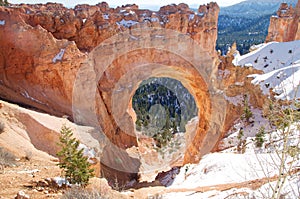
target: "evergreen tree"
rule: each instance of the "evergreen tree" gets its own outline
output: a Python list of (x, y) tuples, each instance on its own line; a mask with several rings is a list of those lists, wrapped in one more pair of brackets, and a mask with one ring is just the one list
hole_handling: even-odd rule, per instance
[(0, 6), (8, 6), (8, 4), (9, 4), (7, 0), (0, 0)]
[(58, 152), (57, 155), (58, 156), (60, 161), (59, 161), (58, 165), (62, 170), (63, 168), (64, 176), (71, 184), (76, 184), (83, 187), (87, 185), (89, 181), (90, 178), (94, 176), (94, 169), (90, 168), (91, 164), (88, 161), (88, 157), (84, 156), (83, 151), (83, 149), (78, 150), (78, 149), (80, 142), (71, 136), (73, 136), (72, 130), (64, 125), (61, 129), (60, 141), (61, 142), (57, 144), (61, 147), (61, 151)]

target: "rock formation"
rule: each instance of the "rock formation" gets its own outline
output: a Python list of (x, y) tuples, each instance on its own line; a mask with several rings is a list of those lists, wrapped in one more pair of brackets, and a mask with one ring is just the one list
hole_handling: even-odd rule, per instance
[(289, 41), (298, 40), (300, 39), (300, 19), (299, 21), (300, 13), (300, 1), (298, 0), (298, 2), (295, 8), (294, 8), (286, 3), (282, 3), (278, 11), (276, 16), (272, 16), (270, 20), (270, 23), (266, 40), (266, 42), (276, 41), (279, 42), (285, 42)]
[[(4, 99), (28, 106), (59, 116), (66, 115), (80, 124), (95, 126), (100, 125), (100, 133), (106, 136), (112, 145), (108, 144), (102, 149), (102, 160), (105, 176), (110, 177), (114, 180), (116, 176), (123, 178), (125, 173), (131, 173), (142, 172), (140, 168), (147, 168), (147, 163), (140, 166), (139, 156), (146, 140), (139, 139), (134, 130), (134, 112), (131, 107), (131, 99), (135, 90), (143, 79), (155, 76), (175, 78), (182, 82), (195, 98), (199, 111), (199, 120), (195, 131), (186, 134), (186, 148), (182, 151), (182, 156), (175, 161), (173, 156), (166, 167), (150, 171), (156, 174), (173, 166), (179, 166), (186, 163), (197, 163), (203, 154), (210, 152), (215, 145), (217, 140), (222, 136), (225, 113), (223, 109), (225, 105), (221, 98), (215, 84), (215, 79), (217, 75), (217, 54), (215, 50), (217, 35), (217, 24), (219, 8), (216, 3), (211, 3), (205, 6), (200, 6), (196, 14), (185, 4), (163, 6), (157, 13), (147, 10), (139, 10), (137, 5), (126, 5), (115, 9), (109, 8), (108, 3), (101, 3), (94, 6), (84, 5), (79, 5), (72, 9), (65, 8), (62, 4), (48, 3), (32, 5), (13, 5), (9, 7), (0, 7), (0, 97)], [(138, 154), (128, 152), (138, 150)]]
[(73, 41), (55, 39), (53, 35), (39, 25), (33, 27), (26, 22), (24, 15), (27, 10), (23, 7), (10, 8), (0, 7), (0, 21), (2, 22), (0, 26), (0, 80), (1, 98), (18, 103), (33, 107), (57, 115), (70, 115), (71, 111), (72, 96), (71, 94), (76, 72), (79, 67), (81, 62), (87, 58), (85, 54), (79, 51), (76, 45)]
[(34, 107), (47, 112), (59, 115), (72, 115), (70, 110), (72, 86), (77, 69), (87, 56), (82, 52), (89, 52), (103, 41), (120, 32), (145, 24), (149, 27), (158, 27), (172, 29), (189, 35), (213, 56), (216, 56), (215, 49), (217, 34), (217, 22), (219, 7), (213, 3), (206, 6), (200, 6), (198, 15), (191, 11), (186, 4), (172, 5), (163, 7), (157, 12), (146, 10), (139, 10), (136, 5), (126, 5), (115, 9), (109, 8), (108, 3), (101, 3), (94, 6), (84, 5), (78, 5), (73, 9), (66, 9), (62, 4), (48, 3), (49, 4), (24, 5), (16, 5), (9, 7), (0, 7), (0, 38), (1, 46), (0, 69), (1, 73), (0, 82), (2, 98)]

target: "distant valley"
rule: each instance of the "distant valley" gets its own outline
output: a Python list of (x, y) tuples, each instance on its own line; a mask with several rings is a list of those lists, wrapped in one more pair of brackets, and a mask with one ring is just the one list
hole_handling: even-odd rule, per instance
[(221, 50), (222, 54), (226, 53), (227, 49), (231, 46), (233, 42), (237, 42), (237, 48), (242, 55), (250, 51), (249, 50), (250, 46), (264, 42), (268, 32), (268, 28), (271, 16), (275, 14), (279, 7), (281, 3), (285, 2), (291, 5), (295, 6), (298, 0), (289, 0), (285, 1), (281, 0), (249, 0), (231, 6), (225, 7), (221, 7), (220, 9), (218, 25), (218, 38), (216, 46), (217, 50)]

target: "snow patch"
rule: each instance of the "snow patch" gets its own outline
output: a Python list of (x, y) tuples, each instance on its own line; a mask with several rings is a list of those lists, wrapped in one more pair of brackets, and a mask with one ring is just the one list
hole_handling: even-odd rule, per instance
[(34, 170), (29, 170), (19, 171), (16, 173), (21, 174), (33, 174), (41, 171), (37, 169), (32, 169)]
[(96, 153), (94, 149), (90, 149), (85, 145), (80, 143), (78, 147), (78, 151), (79, 150), (83, 149), (83, 155), (87, 157), (88, 157), (88, 159), (89, 163), (94, 164), (95, 162), (91, 159), (94, 159), (96, 157)]
[(129, 14), (134, 15), (135, 13), (135, 12), (131, 10), (130, 9)]
[(225, 95), (224, 96), (225, 100), (226, 100), (230, 103), (236, 106), (244, 104), (243, 103), (243, 97), (242, 95), (238, 95), (233, 97), (229, 97)]
[(22, 92), (21, 95), (28, 99), (29, 99), (36, 102), (40, 104), (46, 104), (30, 96), (26, 90)]
[(115, 23), (118, 24), (116, 25), (123, 26), (129, 28), (132, 26), (137, 24), (139, 22), (131, 20), (126, 20), (122, 19), (121, 21)]
[(64, 55), (65, 51), (65, 49), (61, 49), (59, 53), (52, 59), (52, 62), (55, 63), (58, 61), (61, 61)]
[(109, 18), (109, 14), (103, 14), (103, 19), (108, 20)]
[(157, 18), (151, 18), (151, 22), (159, 22), (159, 19)]
[(5, 22), (7, 21), (3, 20), (0, 20), (0, 25), (5, 25)]
[[(62, 187), (64, 185), (70, 186), (71, 185), (65, 178), (59, 177), (54, 177), (53, 179), (56, 184), (60, 187)], [(49, 178), (48, 181), (51, 181)]]
[(288, 100), (298, 98), (300, 98), (300, 92), (298, 88), (300, 81), (300, 39), (295, 41), (287, 42), (271, 42), (266, 44), (262, 44), (252, 47), (252, 51), (254, 48), (255, 50), (249, 53), (242, 56), (236, 56), (233, 61), (233, 64), (237, 66), (248, 67), (252, 66), (254, 68), (260, 70), (264, 72), (264, 74), (255, 74), (247, 76), (253, 78), (252, 83), (256, 85), (260, 85), (261, 89), (265, 95), (269, 95), (271, 90), (277, 94), (276, 98), (279, 99)]

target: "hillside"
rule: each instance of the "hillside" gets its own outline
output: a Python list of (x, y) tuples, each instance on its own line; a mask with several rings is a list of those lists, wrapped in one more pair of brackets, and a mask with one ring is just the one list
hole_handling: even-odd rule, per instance
[(257, 46), (258, 49), (248, 54), (242, 56), (236, 55), (234, 62), (235, 65), (247, 66), (247, 67), (251, 66), (258, 70), (262, 70), (265, 74), (258, 74), (250, 76), (253, 78), (252, 83), (260, 86), (264, 94), (269, 94), (271, 89), (276, 95), (276, 98), (281, 99), (292, 99), (300, 97), (300, 93), (298, 88), (299, 84), (300, 76), (300, 41), (298, 40), (296, 41), (279, 43), (275, 42), (264, 44)]
[[(299, 170), (300, 164), (299, 157), (300, 145), (299, 118), (293, 118), (294, 114), (299, 115), (298, 111), (290, 113), (284, 127), (277, 126), (270, 122), (270, 118), (274, 117), (280, 119), (282, 115), (287, 109), (281, 107), (280, 110), (270, 113), (273, 116), (266, 116), (263, 111), (250, 106), (252, 114), (250, 124), (242, 120), (244, 119), (238, 119), (235, 124), (227, 133), (227, 137), (222, 140), (220, 146), (222, 150), (216, 153), (211, 153), (203, 157), (202, 161), (198, 164), (189, 164), (172, 172), (177, 175), (174, 179), (171, 173), (163, 178), (163, 183), (169, 187), (167, 192), (164, 198), (211, 198), (215, 199), (224, 198), (275, 198), (274, 191), (279, 184), (283, 182), (280, 186), (281, 192), (280, 197), (289, 198), (296, 198), (300, 196), (299, 187)], [(276, 93), (276, 99), (289, 99), (300, 98), (299, 88), (300, 50), (299, 52), (300, 41), (292, 41), (294, 42), (279, 43), (275, 42), (256, 46), (253, 52), (240, 56), (237, 51), (233, 63), (238, 67), (251, 67), (263, 71), (263, 74), (254, 74), (247, 77), (253, 78), (252, 83), (256, 85), (259, 84), (262, 90), (265, 95), (270, 95), (269, 89)], [(292, 148), (296, 148), (296, 156), (286, 154), (282, 156), (284, 149), (289, 150)], [(280, 164), (283, 165), (284, 173), (278, 172), (278, 169), (281, 168)], [(244, 103), (237, 99), (231, 103)], [(285, 180), (280, 179), (279, 173), (284, 176)], [(289, 170), (289, 175), (285, 174)]]
[[(218, 25), (218, 31), (217, 50), (221, 50), (223, 54), (226, 53), (227, 49), (231, 46), (233, 42), (237, 42), (237, 48), (240, 52), (242, 54), (249, 52), (249, 49), (252, 45), (262, 43), (264, 42), (267, 35), (268, 27), (270, 22), (270, 18), (278, 9), (280, 5), (283, 1), (281, 0), (271, 1), (273, 0), (263, 1), (259, 1), (249, 0), (227, 7), (221, 7), (220, 9)], [(295, 6), (298, 0), (288, 0), (287, 3)]]
[(221, 15), (238, 16), (244, 18), (244, 17), (249, 18), (255, 18), (259, 16), (268, 15), (269, 15), (275, 11), (279, 8), (280, 4), (284, 2), (292, 5), (295, 6), (297, 2), (297, 0), (246, 0), (234, 5), (226, 7), (221, 7), (220, 14)]

